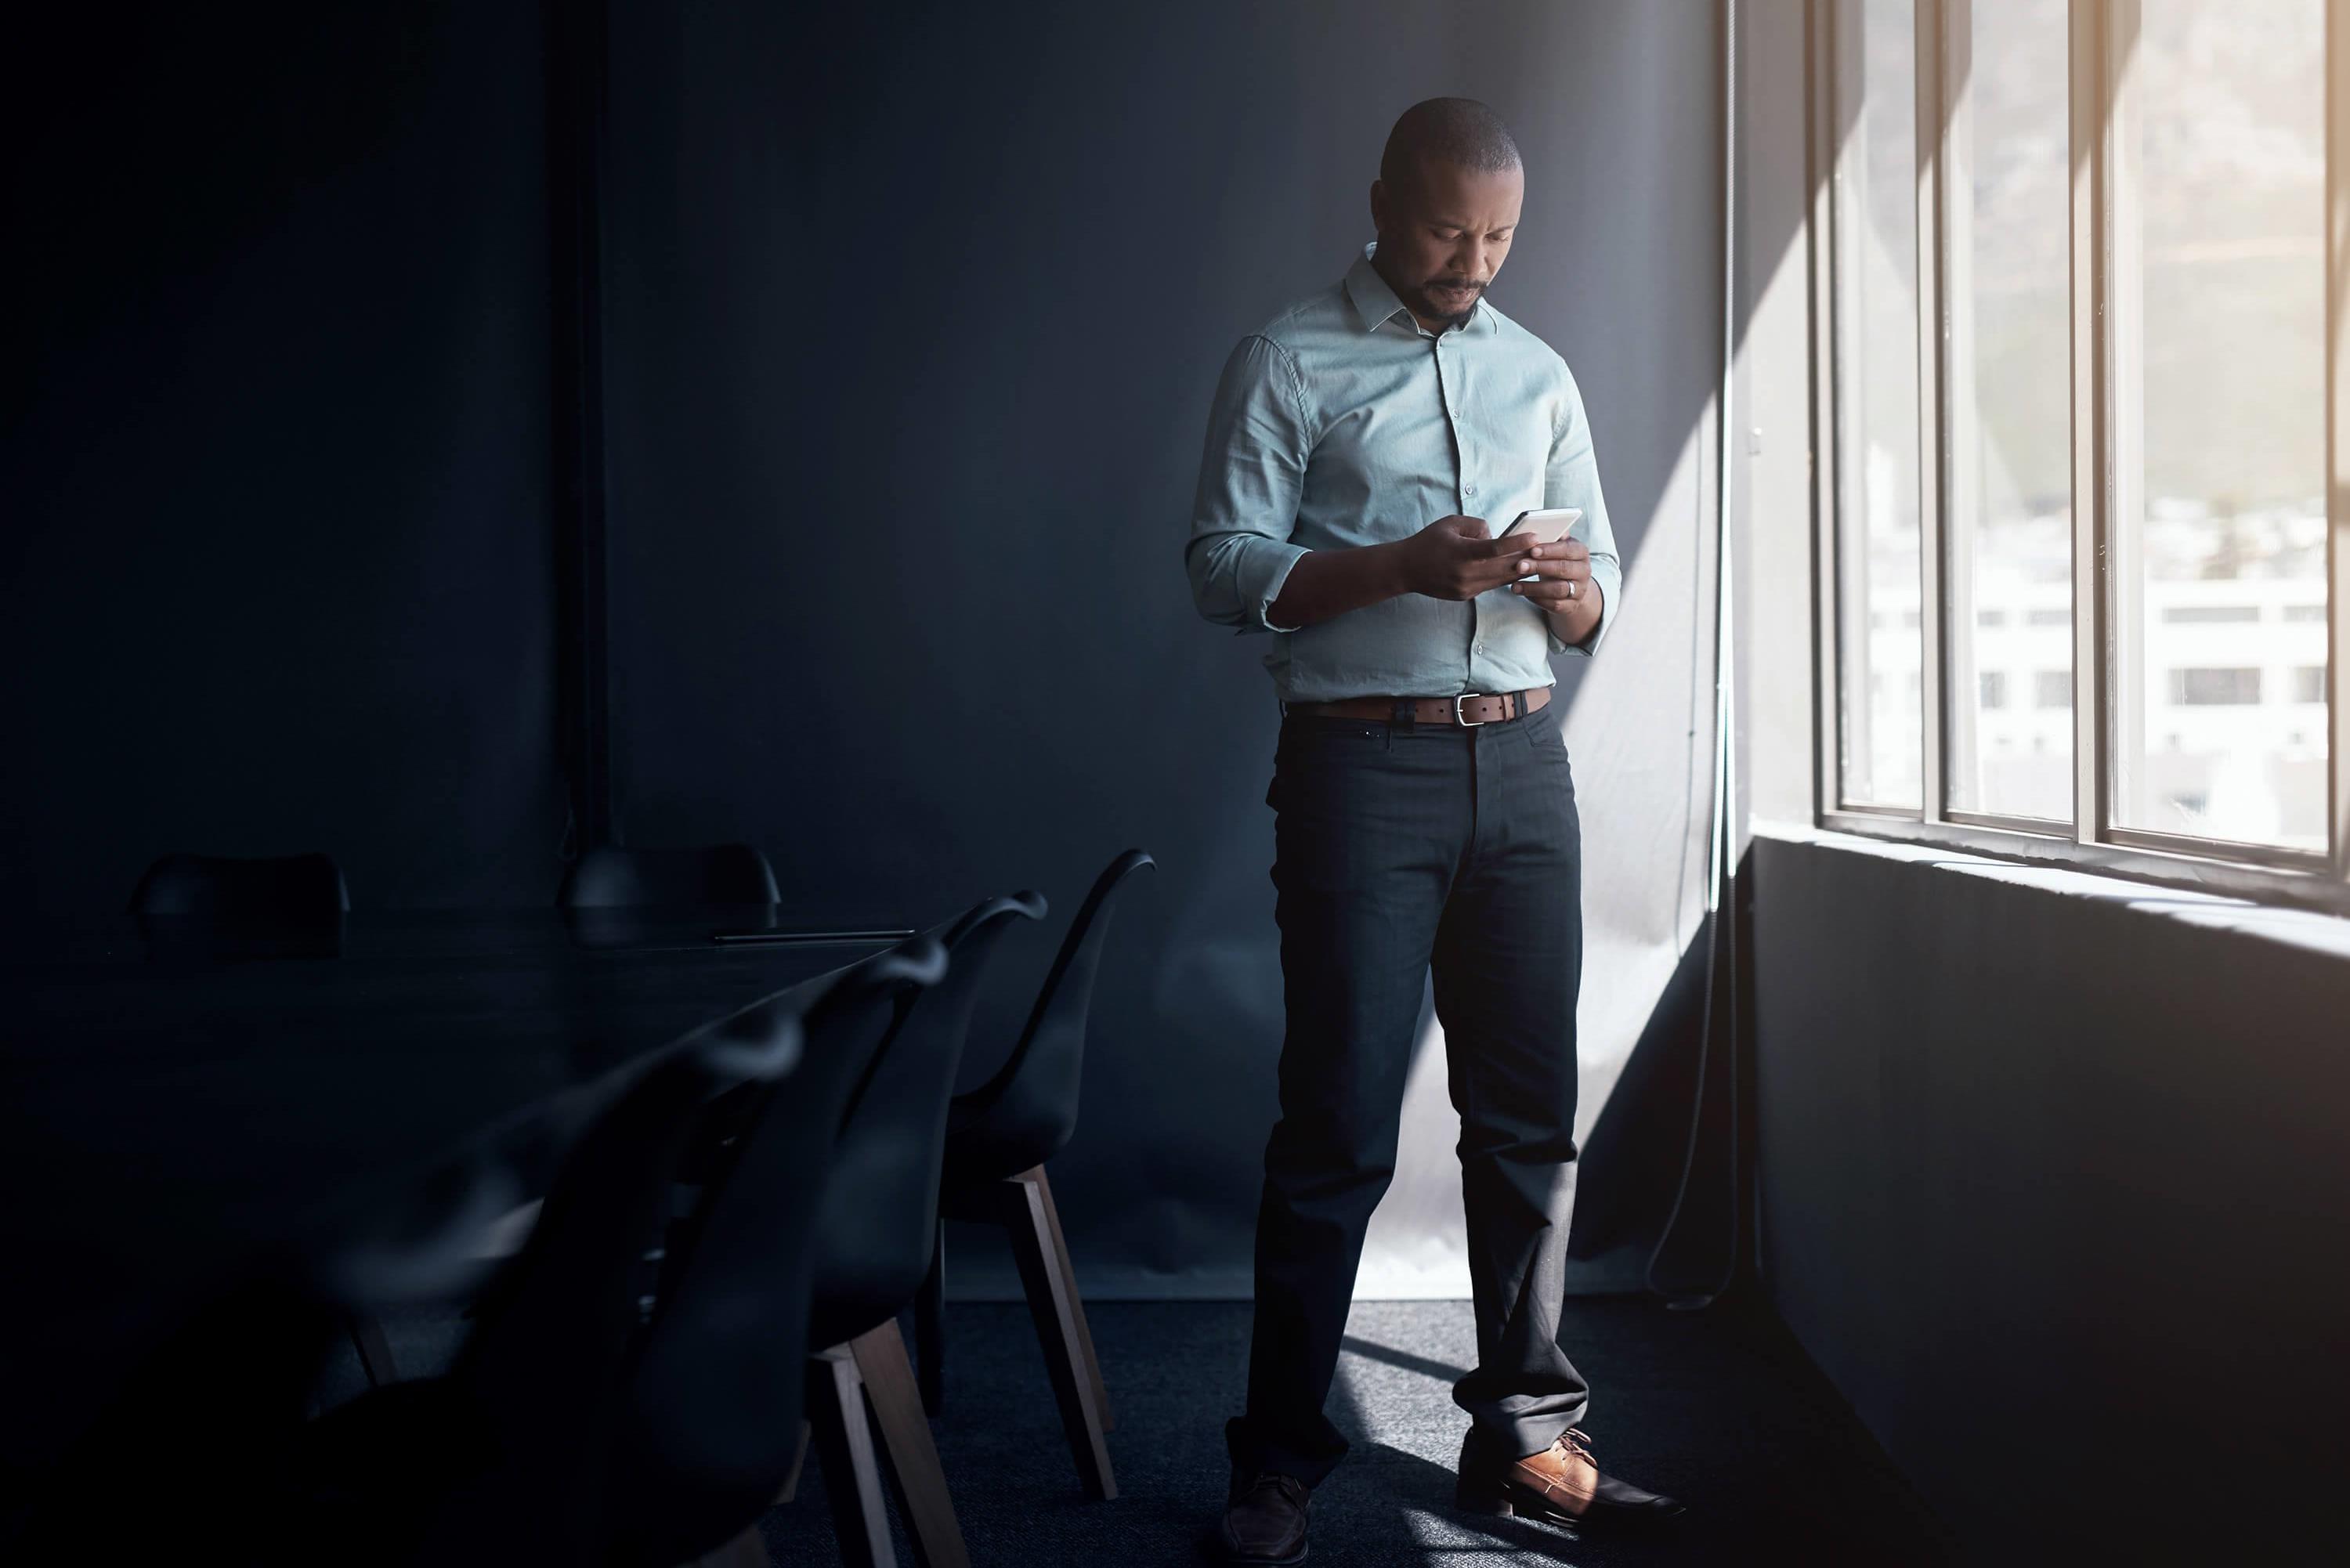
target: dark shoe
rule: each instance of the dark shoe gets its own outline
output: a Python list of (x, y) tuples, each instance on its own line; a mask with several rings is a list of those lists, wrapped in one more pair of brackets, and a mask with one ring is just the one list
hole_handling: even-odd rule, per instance
[(1517, 1459), (1498, 1451), (1492, 1439), (1472, 1428), (1464, 1441), (1459, 1466), (1456, 1505), (1464, 1511), (1483, 1514), (1537, 1518), (1574, 1529), (1587, 1524), (1615, 1525), (1659, 1521), (1685, 1511), (1682, 1503), (1600, 1473), (1581, 1431), (1569, 1428), (1546, 1451)]
[(1290, 1565), (1303, 1563), (1307, 1555), (1308, 1488), (1295, 1477), (1269, 1472), (1248, 1474), (1235, 1471), (1227, 1509), (1218, 1535), (1229, 1563), (1259, 1565)]

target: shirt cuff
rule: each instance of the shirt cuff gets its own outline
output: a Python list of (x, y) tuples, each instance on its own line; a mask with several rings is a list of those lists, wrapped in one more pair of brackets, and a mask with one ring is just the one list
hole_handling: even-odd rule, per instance
[(1267, 538), (1249, 548), (1236, 565), (1235, 585), (1246, 615), (1239, 631), (1289, 633), (1301, 628), (1274, 625), (1268, 617), (1272, 606), (1278, 597), (1298, 559), (1310, 553), (1305, 547)]
[(1619, 613), (1621, 592), (1621, 570), (1612, 560), (1601, 559), (1593, 563), (1592, 580), (1601, 598), (1601, 618), (1582, 641), (1569, 645), (1552, 633), (1553, 652), (1572, 652), (1593, 658)]

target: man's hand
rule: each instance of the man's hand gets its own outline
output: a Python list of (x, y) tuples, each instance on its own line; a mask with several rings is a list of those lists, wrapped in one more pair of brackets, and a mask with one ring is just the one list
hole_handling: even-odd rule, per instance
[(1527, 559), (1541, 548), (1529, 534), (1495, 540), (1483, 519), (1456, 514), (1440, 518), (1411, 536), (1395, 543), (1398, 575), (1404, 590), (1446, 600), (1466, 600), (1524, 576)]
[(1562, 642), (1581, 643), (1598, 624), (1602, 596), (1592, 576), (1588, 546), (1580, 540), (1568, 538), (1534, 547), (1528, 566), (1536, 575), (1536, 580), (1514, 584), (1512, 590), (1550, 615)]
[(1537, 547), (1529, 535), (1493, 540), (1483, 519), (1453, 514), (1440, 519), (1407, 538), (1374, 545), (1311, 551), (1295, 561), (1280, 594), (1267, 610), (1267, 621), (1277, 629), (1297, 629), (1354, 609), (1410, 593), (1463, 601), (1525, 574), (1527, 559)]

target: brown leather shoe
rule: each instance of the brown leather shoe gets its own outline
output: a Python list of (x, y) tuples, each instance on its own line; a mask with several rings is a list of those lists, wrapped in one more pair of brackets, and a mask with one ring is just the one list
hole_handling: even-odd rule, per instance
[(1228, 1506), (1220, 1529), (1220, 1540), (1230, 1563), (1288, 1566), (1303, 1563), (1307, 1555), (1308, 1488), (1295, 1477), (1269, 1472), (1251, 1473), (1234, 1472)]
[(1681, 1503), (1601, 1473), (1586, 1445), (1588, 1439), (1579, 1429), (1568, 1428), (1546, 1451), (1516, 1459), (1499, 1451), (1491, 1438), (1473, 1427), (1464, 1439), (1458, 1473), (1456, 1505), (1464, 1511), (1484, 1514), (1538, 1518), (1573, 1529), (1586, 1524), (1646, 1522), (1684, 1512)]

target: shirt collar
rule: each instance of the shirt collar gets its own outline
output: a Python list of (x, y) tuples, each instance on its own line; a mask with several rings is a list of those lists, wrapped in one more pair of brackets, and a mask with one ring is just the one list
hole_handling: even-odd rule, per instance
[[(1365, 333), (1373, 332), (1400, 312), (1409, 317), (1406, 307), (1373, 266), (1371, 258), (1377, 247), (1376, 240), (1367, 244), (1347, 273), (1344, 285)], [(1481, 295), (1461, 331), (1493, 330), (1491, 313)], [(1415, 331), (1419, 330), (1417, 321), (1410, 322)]]

